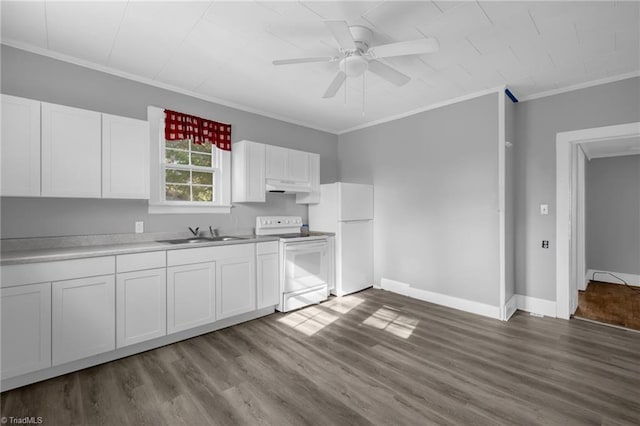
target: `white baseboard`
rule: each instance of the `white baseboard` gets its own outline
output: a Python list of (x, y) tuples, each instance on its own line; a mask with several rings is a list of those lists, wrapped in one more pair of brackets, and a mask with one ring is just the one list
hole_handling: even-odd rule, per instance
[(519, 296), (514, 294), (511, 297), (507, 302), (505, 306), (505, 310), (504, 321), (508, 321), (518, 308), (517, 303), (518, 297)]
[(455, 297), (420, 289), (414, 288), (409, 284), (388, 279), (382, 278), (380, 284), (382, 289), (417, 299), (444, 306), (496, 319), (500, 319), (500, 307)]
[(585, 279), (585, 289), (587, 284), (592, 278), (595, 271), (596, 273), (595, 280), (609, 283), (618, 284), (624, 284), (623, 282), (607, 273), (611, 273), (621, 278), (625, 281), (632, 286), (640, 286), (640, 275), (622, 273), (610, 271), (597, 270), (589, 269), (586, 274)]
[(556, 302), (544, 299), (541, 299), (523, 295), (516, 294), (511, 299), (515, 298), (515, 301), (517, 309), (521, 310), (535, 314), (540, 315), (551, 317), (556, 317)]

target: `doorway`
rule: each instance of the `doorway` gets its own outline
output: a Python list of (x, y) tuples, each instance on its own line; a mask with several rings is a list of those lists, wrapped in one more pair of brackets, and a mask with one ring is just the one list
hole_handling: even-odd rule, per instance
[(634, 139), (620, 140), (609, 143), (595, 143), (581, 147), (586, 157), (584, 175), (586, 276), (578, 286), (578, 304), (574, 317), (615, 325), (640, 331), (640, 259), (640, 137)]
[(556, 226), (557, 249), (556, 258), (556, 301), (557, 317), (567, 319), (576, 312), (578, 300), (578, 290), (583, 286), (587, 272), (585, 246), (585, 206), (584, 190), (585, 180), (584, 169), (586, 158), (583, 148), (592, 144), (598, 144), (605, 147), (631, 139), (640, 138), (640, 122), (557, 133), (556, 138), (556, 203), (557, 207)]

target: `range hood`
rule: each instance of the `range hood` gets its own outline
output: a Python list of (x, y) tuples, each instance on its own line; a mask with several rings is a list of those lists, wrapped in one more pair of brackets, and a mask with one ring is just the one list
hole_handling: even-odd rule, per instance
[(304, 182), (297, 183), (297, 182), (286, 180), (266, 179), (266, 191), (270, 192), (290, 194), (306, 193), (310, 193), (311, 189), (308, 183)]

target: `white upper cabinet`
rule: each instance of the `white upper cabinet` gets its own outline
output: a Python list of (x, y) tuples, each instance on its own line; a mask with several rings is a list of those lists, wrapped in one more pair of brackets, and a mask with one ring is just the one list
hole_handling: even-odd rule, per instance
[(102, 114), (102, 198), (116, 198), (149, 199), (149, 136), (148, 123), (145, 121), (106, 114)]
[(5, 196), (40, 196), (40, 102), (2, 94), (1, 167), (1, 184), (0, 195)]
[(289, 181), (293, 183), (309, 183), (310, 179), (309, 160), (309, 153), (300, 151), (276, 146), (266, 145), (266, 179)]
[(288, 149), (276, 146), (266, 145), (266, 164), (265, 177), (268, 179), (287, 180), (288, 176)]
[(149, 199), (149, 133), (147, 121), (139, 120), (6, 95), (2, 95), (1, 196), (24, 196)]
[(47, 103), (42, 103), (42, 151), (42, 195), (54, 197), (78, 197), (101, 198), (101, 113)]
[(308, 193), (300, 193), (296, 194), (296, 203), (301, 204), (314, 204), (320, 202), (320, 154), (308, 153), (309, 159), (310, 189), (312, 190)]
[(265, 146), (264, 144), (243, 140), (233, 144), (232, 159), (232, 202), (265, 202)]
[(287, 179), (296, 182), (310, 182), (310, 169), (309, 158), (310, 154), (306, 152), (295, 150), (288, 150), (288, 167), (289, 175)]

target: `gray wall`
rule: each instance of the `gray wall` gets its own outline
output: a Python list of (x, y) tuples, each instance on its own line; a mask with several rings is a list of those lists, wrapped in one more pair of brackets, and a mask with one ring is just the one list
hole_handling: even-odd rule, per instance
[[(634, 78), (516, 104), (515, 112), (516, 134), (516, 231), (516, 293), (528, 296), (551, 300), (556, 298), (555, 260), (556, 254), (555, 213), (556, 182), (555, 173), (556, 133), (566, 131), (640, 121), (640, 79)], [(538, 215), (541, 202), (549, 204), (549, 216)], [(550, 240), (550, 249), (541, 249), (541, 240)]]
[[(1, 92), (7, 94), (140, 119), (146, 119), (148, 105), (172, 109), (206, 117), (233, 124), (233, 141), (246, 139), (319, 153), (321, 157), (321, 183), (335, 182), (338, 175), (336, 135), (315, 130), (235, 109), (115, 76), (1, 45)], [(307, 216), (307, 206), (296, 204), (292, 195), (269, 195), (267, 204), (237, 204), (230, 215), (148, 215), (146, 202), (134, 201), (2, 198), (2, 238), (42, 236), (77, 235), (100, 233), (124, 233), (133, 231), (134, 220), (144, 220), (146, 232), (177, 231), (189, 226), (252, 227), (257, 214), (290, 214)]]
[(378, 284), (382, 277), (408, 283), (416, 288), (497, 306), (499, 302), (498, 165), (498, 118), (497, 95), (493, 94), (341, 135), (339, 141), (339, 160), (340, 180), (347, 182), (374, 184), (374, 279)]
[(609, 271), (630, 274), (640, 274), (640, 155), (600, 158), (587, 161), (585, 172), (586, 256), (588, 269)]

